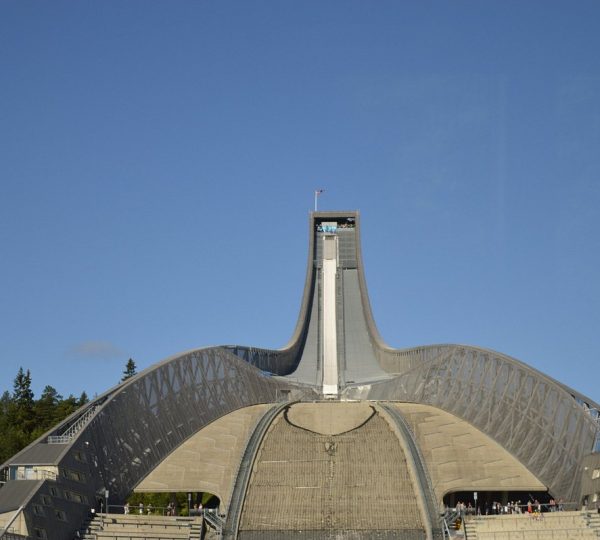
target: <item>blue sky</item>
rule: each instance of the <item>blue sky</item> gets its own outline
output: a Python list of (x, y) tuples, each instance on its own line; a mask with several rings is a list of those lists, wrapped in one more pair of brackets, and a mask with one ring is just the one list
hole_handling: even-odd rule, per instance
[(599, 401), (600, 321), (600, 34), (597, 30), (600, 8), (598, 1), (557, 2), (395, 1), (364, 2), (52, 1), (3, 0), (0, 4), (0, 357), (1, 390), (9, 389), (20, 366), (31, 370), (36, 397), (47, 383), (63, 394), (100, 393), (117, 383), (130, 356), (141, 369), (180, 351), (203, 346), (232, 343), (281, 348), (291, 335), (299, 309), (307, 255), (307, 220), (314, 189), (324, 188), (320, 209), (360, 209), (364, 260), (374, 315), (383, 338), (396, 348), (436, 343), (466, 343), (495, 349), (520, 359)]

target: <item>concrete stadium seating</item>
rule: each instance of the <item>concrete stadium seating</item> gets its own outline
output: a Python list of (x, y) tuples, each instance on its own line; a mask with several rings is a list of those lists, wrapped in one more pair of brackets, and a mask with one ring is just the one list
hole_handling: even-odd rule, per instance
[[(257, 457), (245, 501), (240, 524), (240, 538), (286, 538), (285, 531), (292, 532), (295, 538), (316, 538), (334, 531), (353, 531), (353, 538), (425, 538), (424, 525), (405, 457), (398, 440), (386, 421), (373, 411), (365, 415), (364, 404), (339, 404), (335, 407), (346, 407), (350, 417), (354, 411), (359, 424), (345, 432), (336, 434), (316, 432), (292, 423), (289, 418), (306, 419), (311, 414), (296, 414), (282, 415), (276, 419), (266, 436)], [(330, 431), (321, 418), (313, 424), (323, 431)]]
[(133, 514), (127, 515), (110, 514), (106, 515), (97, 515), (90, 523), (86, 530), (82, 535), (82, 540), (199, 540), (202, 524), (202, 518), (183, 518), (148, 515), (137, 515)]
[(558, 512), (544, 513), (539, 517), (527, 514), (515, 515), (478, 517), (467, 522), (466, 529), (469, 540), (552, 540), (599, 539), (598, 530), (590, 525), (590, 521), (585, 513), (573, 511), (574, 512)]

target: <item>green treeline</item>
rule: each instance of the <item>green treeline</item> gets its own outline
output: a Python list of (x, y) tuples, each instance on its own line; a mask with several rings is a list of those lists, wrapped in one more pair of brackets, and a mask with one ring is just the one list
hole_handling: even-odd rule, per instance
[(41, 396), (36, 400), (31, 389), (31, 375), (29, 370), (25, 371), (21, 367), (14, 380), (13, 392), (5, 391), (0, 398), (0, 464), (4, 462), (90, 400), (84, 391), (78, 399), (71, 394), (66, 398), (62, 397), (53, 386), (47, 385), (42, 392)]
[[(12, 394), (5, 390), (0, 399), (0, 465), (4, 462), (89, 401), (87, 394), (83, 391), (78, 399), (71, 394), (67, 398), (63, 398), (54, 387), (47, 385), (44, 389), (39, 399), (35, 400), (31, 385), (31, 375), (29, 369), (25, 372), (21, 366), (14, 380)], [(121, 381), (125, 381), (137, 374), (137, 366), (131, 357), (126, 364)]]
[[(39, 399), (35, 399), (31, 386), (32, 381), (30, 371), (20, 368), (14, 380), (12, 393), (6, 390), (0, 398), (0, 464), (3, 463), (89, 401), (87, 394), (83, 391), (78, 399), (71, 394), (66, 398), (62, 397), (53, 386), (47, 385), (43, 390)], [(144, 504), (144, 513), (164, 514), (169, 503), (174, 504), (178, 515), (187, 515), (189, 502), (186, 493), (144, 493), (142, 494), (132, 494), (129, 500), (132, 513), (139, 513), (139, 502)], [(201, 503), (206, 507), (218, 506), (218, 499), (209, 493), (195, 493), (193, 502), (197, 504)], [(136, 363), (130, 357), (122, 374), (122, 383), (137, 374)]]

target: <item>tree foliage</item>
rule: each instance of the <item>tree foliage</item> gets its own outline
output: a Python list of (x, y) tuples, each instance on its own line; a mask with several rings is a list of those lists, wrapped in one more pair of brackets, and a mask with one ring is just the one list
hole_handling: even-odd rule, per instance
[(7, 390), (0, 396), (0, 464), (42, 435), (52, 427), (90, 401), (84, 391), (78, 399), (71, 394), (66, 398), (62, 397), (54, 387), (47, 385), (43, 390), (39, 399), (35, 399), (31, 386), (31, 374), (29, 370), (25, 371), (21, 366), (14, 380), (12, 394)]
[(130, 378), (134, 376), (137, 372), (137, 368), (135, 362), (132, 358), (129, 358), (129, 359), (126, 364), (121, 381), (125, 381)]

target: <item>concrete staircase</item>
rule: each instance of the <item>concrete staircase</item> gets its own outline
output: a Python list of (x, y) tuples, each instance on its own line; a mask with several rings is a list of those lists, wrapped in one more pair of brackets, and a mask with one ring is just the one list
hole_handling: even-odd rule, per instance
[(583, 511), (582, 513), (584, 521), (592, 530), (596, 532), (597, 537), (600, 538), (600, 512), (596, 511)]
[(85, 531), (81, 531), (81, 540), (200, 540), (202, 528), (202, 518), (172, 517), (148, 515), (99, 514), (89, 523)]
[[(425, 539), (424, 524), (405, 456), (397, 438), (386, 421), (368, 407), (366, 418), (357, 418), (365, 411), (356, 404), (331, 404), (331, 423), (342, 433), (329, 433), (325, 421), (328, 409), (322, 406), (300, 427), (292, 423), (287, 416), (279, 416), (272, 425), (258, 453), (245, 499), (238, 538), (245, 540), (263, 540), (345, 538), (361, 539), (382, 538)], [(355, 409), (357, 427), (339, 427), (336, 415), (339, 408), (351, 412)], [(288, 416), (295, 418), (293, 405)], [(310, 431), (305, 425), (322, 432)], [(304, 404), (302, 410), (312, 407)]]
[(571, 511), (573, 512), (557, 512), (545, 513), (537, 518), (528, 514), (499, 516), (479, 516), (466, 522), (465, 528), (467, 540), (597, 540), (600, 536), (600, 515), (589, 512)]

